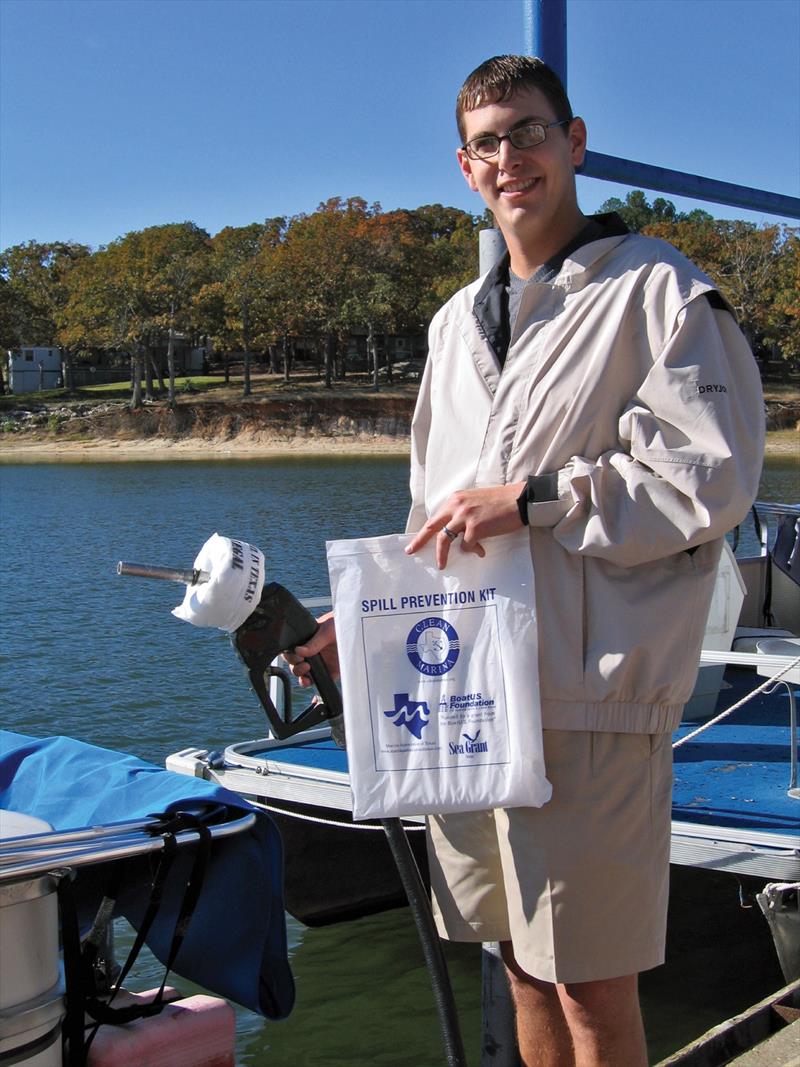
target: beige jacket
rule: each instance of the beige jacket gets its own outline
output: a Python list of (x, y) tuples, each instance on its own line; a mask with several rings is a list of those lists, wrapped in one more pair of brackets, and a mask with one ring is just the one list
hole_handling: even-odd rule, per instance
[(414, 532), (455, 490), (524, 480), (528, 475), (557, 474), (558, 498), (529, 505), (531, 549), (535, 574), (543, 722), (549, 728), (655, 733), (674, 729), (693, 688), (723, 535), (745, 516), (757, 492), (763, 452), (763, 404), (757, 365), (731, 314), (722, 308), (712, 282), (667, 243), (640, 236), (615, 234), (584, 245), (566, 259), (554, 281), (526, 287), (502, 372), (472, 311), (483, 278), (459, 292), (436, 314), (430, 329), (430, 351), (412, 427), (411, 510), (407, 529)]

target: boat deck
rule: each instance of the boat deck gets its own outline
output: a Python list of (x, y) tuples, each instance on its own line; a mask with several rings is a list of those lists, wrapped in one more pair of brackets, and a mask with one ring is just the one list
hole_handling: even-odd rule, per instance
[[(800, 797), (789, 795), (790, 769), (789, 695), (780, 690), (770, 695), (760, 694), (726, 719), (675, 750), (672, 861), (681, 864), (718, 869), (780, 881), (800, 881)], [(288, 742), (256, 741), (230, 746), (225, 753), (225, 769), (219, 778), (228, 788), (280, 801), (288, 799), (339, 812), (349, 819), (351, 804), (346, 756), (322, 729)], [(741, 667), (728, 669), (716, 710), (730, 707), (764, 681), (751, 669)], [(676, 742), (696, 728), (700, 721), (684, 722), (675, 733)], [(257, 775), (258, 789), (254, 789), (254, 771)]]
[(265, 748), (249, 750), (248, 754), (252, 757), (265, 759), (289, 766), (347, 774), (348, 770), (347, 756), (345, 751), (337, 746), (332, 739), (329, 737), (310, 740), (296, 740), (291, 746), (276, 748)]
[[(762, 693), (691, 741), (675, 749), (673, 804), (673, 861), (700, 866), (710, 866), (787, 881), (800, 879), (800, 796), (790, 795), (790, 737), (788, 693), (779, 689), (773, 694)], [(728, 668), (717, 705), (717, 713), (733, 705), (764, 680), (745, 668)], [(676, 733), (675, 741), (696, 729), (700, 722), (684, 722)]]

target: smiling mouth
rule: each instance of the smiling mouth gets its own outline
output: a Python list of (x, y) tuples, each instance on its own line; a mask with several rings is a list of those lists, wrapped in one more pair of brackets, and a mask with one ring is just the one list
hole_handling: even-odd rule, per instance
[(534, 187), (541, 180), (538, 176), (526, 180), (522, 180), (506, 183), (500, 190), (501, 195), (505, 195), (525, 192)]

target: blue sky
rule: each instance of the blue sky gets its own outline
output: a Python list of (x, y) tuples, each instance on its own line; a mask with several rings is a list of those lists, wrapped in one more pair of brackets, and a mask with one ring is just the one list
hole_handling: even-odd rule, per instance
[[(360, 196), (387, 209), (439, 202), (479, 213), (483, 205), (468, 189), (455, 165), (454, 98), (465, 75), (489, 55), (525, 50), (523, 0), (0, 0), (0, 248), (28, 240), (77, 240), (96, 247), (134, 229), (189, 219), (208, 230), (312, 210), (330, 196)], [(568, 0), (568, 86), (574, 109), (587, 120), (591, 149), (796, 196), (800, 194), (800, 4), (796, 0)], [(610, 195), (625, 196), (626, 187), (579, 178), (581, 207), (592, 212)], [(720, 216), (775, 221), (735, 209), (709, 208)], [(679, 207), (697, 206), (673, 197)]]

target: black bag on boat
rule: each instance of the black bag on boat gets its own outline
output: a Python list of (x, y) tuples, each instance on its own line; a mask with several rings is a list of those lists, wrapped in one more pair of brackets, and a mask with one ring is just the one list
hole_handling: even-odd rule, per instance
[[(63, 1061), (66, 1067), (85, 1067), (92, 1042), (101, 1024), (119, 1025), (158, 1014), (165, 1008), (164, 993), (167, 979), (179, 952), (202, 889), (211, 848), (211, 835), (208, 827), (194, 813), (176, 811), (157, 815), (160, 822), (148, 829), (148, 833), (162, 838), (163, 850), (158, 857), (150, 887), (150, 897), (132, 948), (105, 1000), (98, 995), (96, 963), (99, 947), (113, 913), (123, 874), (131, 865), (126, 861), (106, 865), (107, 885), (95, 923), (86, 938), (81, 942), (77, 904), (70, 871), (65, 871), (58, 884), (63, 944), (66, 1012), (63, 1028)], [(194, 855), (183, 893), (162, 981), (152, 1001), (118, 1008), (111, 1005), (139, 954), (161, 905), (166, 881), (176, 855), (176, 832), (187, 828), (195, 829), (200, 837), (197, 845), (186, 850)], [(94, 1022), (86, 1034), (85, 1016), (90, 1016)]]
[(778, 525), (775, 542), (771, 554), (773, 564), (800, 586), (800, 520), (792, 515), (784, 515)]
[[(764, 601), (762, 607), (762, 615), (765, 626), (775, 626), (775, 620), (772, 610), (772, 567), (776, 567), (796, 584), (800, 585), (800, 519), (791, 514), (785, 514), (779, 520), (774, 544), (771, 550), (767, 548), (767, 565), (765, 574)], [(758, 539), (764, 544), (768, 542), (768, 535), (762, 525), (755, 504), (751, 511)], [(738, 526), (734, 538), (734, 551), (738, 540)]]

